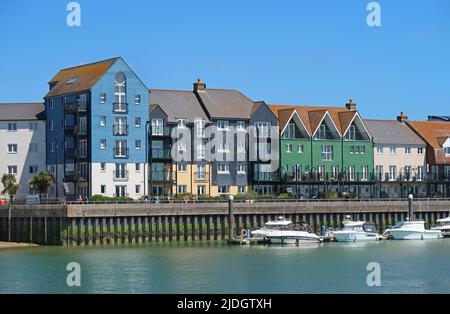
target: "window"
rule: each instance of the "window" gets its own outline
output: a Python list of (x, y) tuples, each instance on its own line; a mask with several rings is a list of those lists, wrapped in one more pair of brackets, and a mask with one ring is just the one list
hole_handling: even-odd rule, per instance
[(178, 119), (177, 121), (177, 125), (179, 128), (183, 128), (186, 127), (187, 122), (186, 119)]
[(197, 170), (197, 179), (200, 180), (205, 180), (206, 178), (206, 176), (205, 165), (198, 165)]
[(102, 104), (106, 103), (106, 93), (101, 93), (100, 96), (100, 103)]
[(298, 147), (298, 153), (300, 153), (300, 154), (304, 152), (304, 145), (303, 144), (299, 144)]
[(239, 142), (237, 145), (237, 150), (239, 154), (244, 154), (246, 151), (246, 143), (244, 142)]
[(375, 168), (375, 171), (377, 179), (380, 180), (383, 178), (383, 166), (379, 165), (378, 164)]
[(128, 133), (128, 129), (127, 118), (125, 117), (117, 117), (115, 118), (114, 129), (114, 135), (127, 135)]
[(105, 125), (106, 127), (106, 116), (100, 116), (100, 126), (104, 127)]
[(219, 163), (218, 166), (218, 173), (221, 174), (229, 173), (230, 169), (230, 165), (225, 163)]
[(197, 188), (197, 194), (200, 195), (205, 195), (206, 193), (206, 186), (204, 185), (198, 185)]
[(229, 130), (229, 121), (228, 121), (221, 120), (217, 121), (217, 129), (220, 130)]
[(417, 179), (419, 180), (423, 180), (424, 168), (423, 166), (418, 166), (417, 171)]
[(365, 154), (365, 146), (361, 146), (360, 148), (360, 152), (361, 154)]
[(236, 124), (236, 129), (239, 131), (245, 131), (245, 121), (237, 121)]
[(100, 142), (100, 149), (105, 150), (106, 148), (106, 139), (101, 139)]
[(242, 185), (238, 186), (238, 193), (246, 193), (246, 187), (245, 185)]
[(377, 146), (377, 154), (383, 154), (383, 147), (381, 146)]
[(200, 138), (204, 137), (204, 135), (205, 121), (200, 119), (195, 121), (195, 125), (197, 137)]
[(361, 169), (361, 181), (367, 181), (368, 177), (368, 166), (362, 166)]
[(405, 153), (406, 155), (410, 155), (411, 153), (411, 147), (405, 147)]
[(349, 166), (348, 169), (348, 178), (350, 181), (354, 181), (355, 179), (355, 166)]
[(38, 129), (38, 123), (36, 122), (30, 122), (29, 125), (29, 131), (37, 131)]
[(100, 165), (101, 171), (106, 171), (106, 163), (101, 163)]
[(8, 174), (17, 175), (17, 166), (15, 165), (12, 165), (8, 166)]
[(152, 135), (156, 135), (160, 136), (163, 135), (163, 120), (161, 119), (152, 119), (151, 124), (152, 131)]
[(178, 164), (178, 172), (184, 172), (188, 171), (186, 169), (186, 164)]
[(332, 166), (331, 173), (333, 179), (337, 179), (339, 175), (339, 166)]
[(255, 131), (256, 131), (259, 138), (266, 138), (270, 137), (270, 133), (271, 123), (269, 122), (255, 122)]
[(135, 170), (136, 172), (140, 172), (141, 168), (141, 164), (139, 163), (135, 163)]
[(318, 139), (326, 139), (326, 137), (327, 129), (326, 124), (321, 124), (317, 131), (315, 138)]
[(409, 180), (411, 178), (411, 174), (412, 168), (411, 166), (406, 166), (405, 165), (404, 170), (405, 179)]
[(135, 194), (140, 194), (141, 189), (141, 185), (135, 185)]
[(295, 138), (295, 124), (293, 123), (289, 123), (287, 126), (283, 135), (283, 137), (287, 139), (291, 139)]
[(30, 166), (29, 167), (29, 173), (32, 174), (38, 173), (38, 166), (36, 165), (32, 165)]
[(351, 146), (350, 149), (350, 154), (354, 154), (355, 152), (355, 146)]
[(322, 145), (322, 160), (326, 161), (330, 161), (333, 160), (333, 146), (331, 145)]
[(218, 193), (221, 194), (228, 194), (229, 192), (229, 186), (225, 185), (219, 185), (218, 188)]
[(205, 158), (205, 145), (201, 143), (199, 144), (197, 144), (197, 159), (199, 159), (200, 160)]
[(67, 97), (63, 97), (63, 105), (65, 106), (67, 103)]
[(424, 152), (424, 148), (420, 147), (417, 149), (417, 153), (419, 154), (423, 154)]
[(292, 144), (286, 144), (286, 153), (291, 153), (292, 151)]
[(49, 144), (49, 148), (50, 152), (54, 152), (55, 150), (55, 144), (56, 143), (52, 142)]
[(346, 134), (345, 139), (348, 140), (355, 140), (356, 138), (356, 127), (355, 125), (351, 125), (349, 128), (349, 129)]
[(141, 117), (135, 117), (135, 127), (141, 127)]
[(237, 173), (240, 174), (245, 174), (246, 172), (246, 164), (238, 164), (237, 169)]
[(187, 144), (185, 143), (180, 143), (182, 142), (178, 143), (178, 154), (182, 154), (187, 151)]
[(102, 185), (101, 184), (100, 189), (101, 194), (105, 194), (106, 192), (106, 185)]
[(17, 152), (17, 144), (9, 144), (7, 145), (8, 149), (8, 154), (16, 154)]
[(8, 123), (8, 131), (11, 132), (17, 131), (17, 124), (15, 123)]
[(355, 154), (359, 154), (360, 152), (360, 147), (359, 146), (355, 146), (354, 150), (355, 148)]
[(136, 105), (140, 105), (141, 103), (141, 95), (135, 95), (135, 103)]
[(187, 185), (178, 185), (177, 188), (178, 194), (182, 194), (187, 192)]
[(50, 131), (53, 131), (54, 129), (54, 122), (53, 121), (49, 121), (49, 125)]
[(116, 111), (125, 111), (126, 97), (126, 77), (124, 73), (122, 72), (118, 72), (115, 77), (115, 84), (114, 82), (115, 90), (115, 94), (114, 92), (115, 98), (115, 104), (117, 104)]
[(446, 156), (450, 155), (450, 147), (444, 147), (444, 153)]
[(30, 143), (29, 148), (29, 152), (32, 153), (37, 153), (39, 149), (38, 150), (39, 144), (37, 143)]
[(396, 147), (395, 146), (391, 146), (389, 149), (390, 154), (392, 155), (396, 154)]
[(115, 173), (114, 178), (117, 179), (128, 179), (127, 164), (115, 164)]
[(127, 157), (127, 141), (123, 140), (117, 140), (115, 143), (115, 157), (124, 158), (122, 157)]
[(391, 165), (390, 167), (389, 165), (389, 180), (392, 181), (396, 180), (397, 175), (396, 174), (396, 166)]
[(54, 101), (52, 98), (50, 101), (50, 109), (54, 109)]
[(135, 140), (135, 148), (136, 150), (140, 150), (141, 148), (141, 140)]

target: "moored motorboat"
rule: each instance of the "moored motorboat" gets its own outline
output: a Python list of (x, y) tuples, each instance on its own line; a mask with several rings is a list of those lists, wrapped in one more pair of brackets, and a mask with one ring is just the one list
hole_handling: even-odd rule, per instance
[(336, 241), (341, 242), (371, 241), (377, 241), (382, 237), (376, 232), (376, 228), (374, 223), (362, 221), (352, 221), (348, 215), (343, 222), (343, 230), (333, 231), (332, 234)]
[(437, 225), (431, 228), (431, 230), (437, 230), (441, 231), (442, 236), (445, 237), (450, 237), (450, 215), (449, 217), (437, 220)]
[(441, 230), (425, 230), (425, 221), (417, 221), (403, 221), (398, 223), (392, 227), (386, 230), (385, 233), (393, 239), (396, 240), (412, 240), (433, 239), (437, 239), (442, 238)]
[(316, 243), (321, 243), (321, 238), (315, 234), (310, 232), (292, 229), (288, 230), (276, 230), (268, 234), (266, 237), (272, 244), (297, 244)]

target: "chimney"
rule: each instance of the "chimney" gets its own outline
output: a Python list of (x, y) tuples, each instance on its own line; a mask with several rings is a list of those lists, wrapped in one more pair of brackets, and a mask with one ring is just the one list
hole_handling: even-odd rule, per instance
[(194, 92), (202, 91), (206, 89), (206, 83), (202, 82), (200, 78), (196, 80), (198, 81), (197, 82), (193, 84), (194, 88)]
[(408, 116), (406, 116), (402, 111), (398, 117), (397, 115), (397, 120), (402, 123), (403, 123), (407, 122), (405, 121), (408, 120)]
[(356, 103), (353, 102), (351, 98), (346, 104), (346, 108), (350, 111), (356, 111)]

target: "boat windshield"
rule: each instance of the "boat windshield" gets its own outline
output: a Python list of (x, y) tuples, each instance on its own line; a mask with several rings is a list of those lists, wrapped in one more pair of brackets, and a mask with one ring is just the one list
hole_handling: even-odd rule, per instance
[(376, 229), (375, 224), (371, 223), (365, 223), (363, 226), (363, 230), (366, 232), (376, 232)]
[(402, 222), (399, 222), (392, 227), (392, 229), (399, 228), (403, 226), (404, 225), (404, 221), (400, 221)]

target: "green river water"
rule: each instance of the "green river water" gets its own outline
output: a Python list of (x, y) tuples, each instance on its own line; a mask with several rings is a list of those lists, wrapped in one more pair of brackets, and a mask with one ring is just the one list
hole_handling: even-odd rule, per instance
[[(381, 241), (377, 243), (327, 243), (309, 246), (230, 246), (220, 243), (165, 243), (136, 246), (92, 247), (44, 247), (0, 251), (0, 293), (7, 293), (392, 293), (450, 293), (450, 239), (423, 241)], [(81, 287), (68, 287), (66, 283), (66, 265), (72, 261), (81, 265)], [(376, 262), (380, 265), (381, 287), (369, 287), (365, 281), (370, 272), (366, 268), (369, 262)]]

